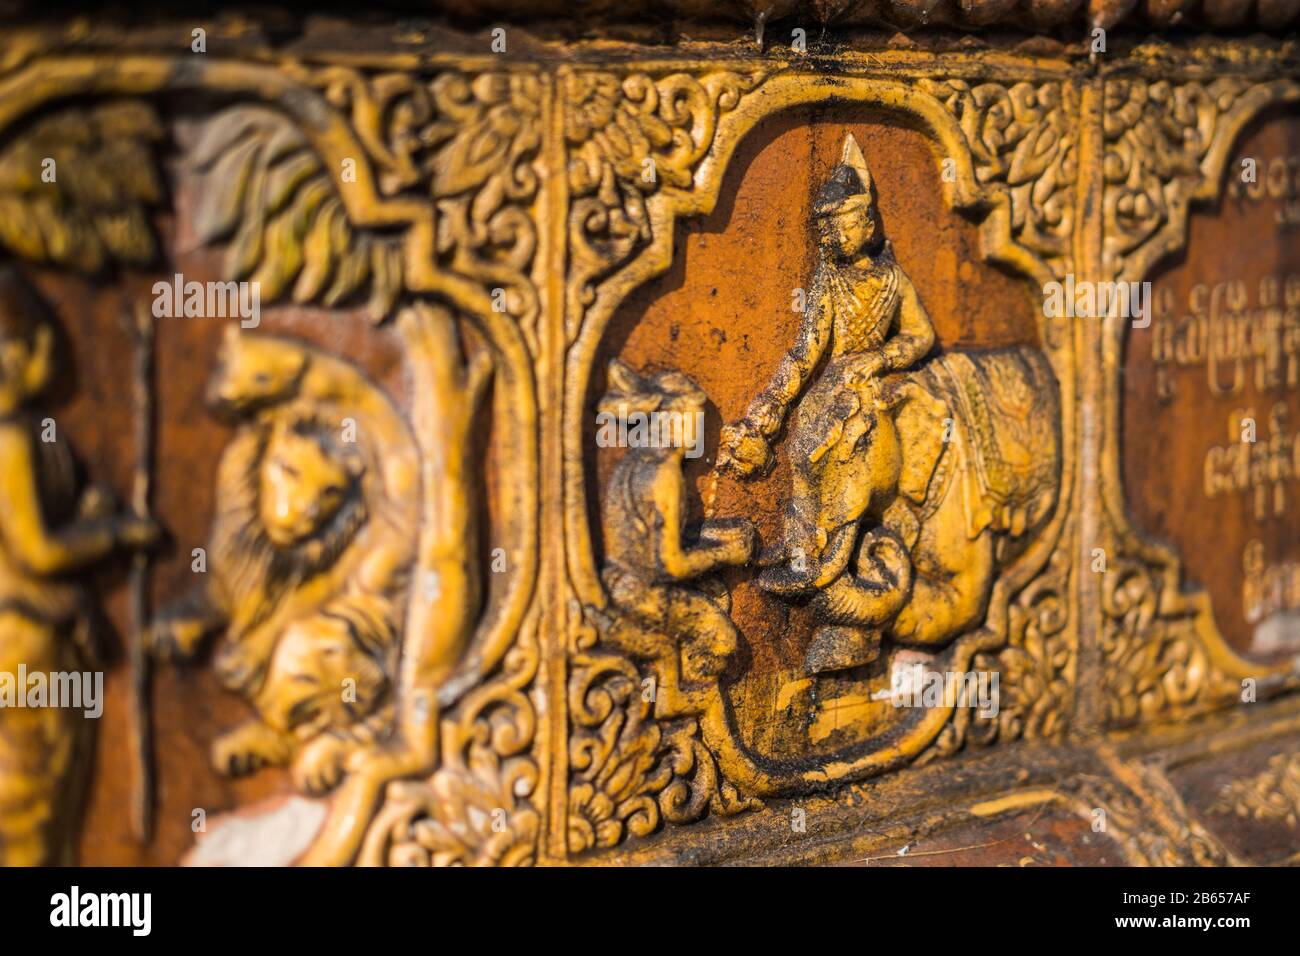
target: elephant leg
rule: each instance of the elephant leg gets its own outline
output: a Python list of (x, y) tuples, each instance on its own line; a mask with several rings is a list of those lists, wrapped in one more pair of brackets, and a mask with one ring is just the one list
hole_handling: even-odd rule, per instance
[(951, 536), (958, 540), (941, 541), (942, 535), (925, 532), (913, 553), (916, 557), (916, 569), (910, 600), (895, 619), (892, 632), (895, 639), (902, 644), (925, 646), (941, 646), (978, 626), (983, 621), (996, 568), (993, 531), (987, 529), (972, 541), (963, 534)]

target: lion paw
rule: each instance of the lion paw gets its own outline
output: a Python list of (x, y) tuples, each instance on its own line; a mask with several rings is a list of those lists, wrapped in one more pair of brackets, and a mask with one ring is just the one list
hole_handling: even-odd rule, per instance
[(301, 791), (311, 794), (325, 793), (337, 785), (343, 777), (345, 761), (350, 751), (348, 743), (334, 735), (326, 733), (312, 740), (301, 748), (292, 763), (291, 772), (294, 784)]
[(285, 736), (259, 722), (251, 721), (218, 738), (212, 746), (212, 764), (218, 773), (230, 776), (243, 776), (268, 766), (282, 766), (289, 762), (290, 744)]

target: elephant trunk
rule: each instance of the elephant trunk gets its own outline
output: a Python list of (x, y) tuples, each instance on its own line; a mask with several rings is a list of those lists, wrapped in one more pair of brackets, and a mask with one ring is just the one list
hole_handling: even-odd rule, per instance
[(891, 531), (878, 529), (866, 533), (858, 550), (856, 571), (848, 569), (819, 594), (820, 610), (826, 619), (839, 623), (871, 628), (880, 627), (894, 617), (905, 604), (912, 585), (913, 569), (909, 553), (901, 540)]

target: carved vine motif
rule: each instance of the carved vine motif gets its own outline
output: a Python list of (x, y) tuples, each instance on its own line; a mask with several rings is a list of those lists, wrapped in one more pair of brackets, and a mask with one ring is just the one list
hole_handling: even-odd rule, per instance
[(966, 743), (984, 746), (1021, 739), (1061, 740), (1066, 735), (1074, 707), (1077, 648), (1068, 628), (1069, 556), (1060, 550), (1054, 553), (1047, 568), (1023, 590), (1009, 608), (1008, 646), (995, 653), (976, 654), (973, 669), (999, 673), (999, 707), (996, 715), (985, 716), (968, 706), (958, 709), (954, 719), (936, 741), (926, 759), (954, 754)]
[(1073, 187), (1076, 177), (1076, 132), (1064, 104), (1065, 88), (1060, 82), (972, 85), (964, 80), (922, 80), (918, 86), (941, 101), (957, 119), (970, 146), (978, 182), (987, 185), (1004, 185), (1011, 195), (1011, 238), (1040, 256), (1056, 276), (1070, 272), (1073, 220)]
[(1262, 821), (1280, 821), (1293, 830), (1300, 825), (1300, 753), (1279, 753), (1270, 757), (1265, 768), (1252, 776), (1231, 781), (1223, 787), (1219, 797), (1208, 809), (1210, 814), (1230, 815)]
[(1165, 808), (1151, 805), (1148, 801), (1169, 800), (1168, 784), (1158, 783), (1158, 774), (1137, 771), (1135, 775), (1149, 795), (1145, 802), (1132, 788), (1107, 777), (1084, 774), (1067, 786), (1080, 813), (1105, 829), (1123, 848), (1133, 862), (1142, 865), (1169, 867), (1202, 866), (1222, 866), (1230, 863), (1226, 851), (1205, 829), (1182, 813), (1174, 815), (1163, 812)]
[(1103, 618), (1102, 645), (1105, 667), (1107, 724), (1114, 727), (1130, 726), (1153, 716), (1195, 708), (1210, 702), (1231, 700), (1241, 688), (1212, 662), (1197, 630), (1196, 612), (1168, 613), (1164, 606), (1166, 582), (1150, 567), (1138, 561), (1125, 560), (1102, 575), (1101, 607)]
[(538, 650), (536, 636), (529, 627), (505, 659), (500, 676), (469, 695), (456, 719), (444, 722), (442, 765), (426, 779), (396, 781), (390, 785), (383, 805), (370, 825), (357, 860), (360, 865), (447, 866), (517, 866), (534, 864), (541, 817), (531, 801), (538, 783), (538, 766), (529, 752), (535, 735), (535, 714), (526, 692), (538, 669)]
[(690, 190), (695, 169), (712, 144), (720, 115), (736, 108), (742, 96), (761, 84), (764, 75), (717, 71), (698, 76), (678, 72), (658, 79), (642, 72), (621, 76), (611, 73), (570, 71), (562, 74), (561, 82), (571, 204), (569, 213), (570, 267), (569, 337), (574, 336), (585, 307), (592, 302), (595, 284), (628, 261), (653, 238), (647, 198), (667, 188)]
[(540, 181), (533, 164), (540, 150), (542, 89), (536, 74), (510, 72), (471, 74), (450, 70), (431, 79), (409, 74), (366, 75), (341, 67), (326, 67), (310, 74), (307, 81), (320, 88), (331, 103), (351, 116), (352, 125), (379, 169), (378, 184), (383, 195), (410, 193), (434, 199), (437, 210), (437, 250), (447, 268), (489, 289), (502, 289), (501, 308), (518, 320), (535, 355), (538, 297), (529, 274), (538, 241), (532, 207)]
[(1104, 246), (1103, 257), (1107, 274), (1118, 275), (1126, 258), (1169, 228), (1173, 243), (1181, 244), (1188, 204), (1202, 184), (1201, 164), (1215, 143), (1221, 122), (1251, 85), (1246, 81), (1233, 78), (1175, 84), (1162, 81), (1152, 83), (1140, 78), (1117, 78), (1106, 81), (1103, 126), (1106, 143), (1103, 171), (1105, 185), (1103, 209)]
[[(1074, 700), (1073, 667), (1076, 652), (1066, 628), (1068, 623), (1067, 599), (1063, 589), (1069, 576), (1045, 573), (1023, 591), (1011, 609), (1009, 646), (987, 665), (996, 666), (1002, 676), (1002, 701), (996, 722), (998, 739), (1004, 741), (1016, 739), (1061, 739), (1067, 730)], [(977, 656), (976, 669), (986, 666)], [(989, 731), (991, 735), (993, 721), (989, 721)]]
[(715, 759), (700, 738), (697, 719), (685, 715), (657, 720), (655, 698), (659, 691), (658, 668), (644, 673), (626, 656), (602, 650), (597, 643), (597, 629), (585, 622), (578, 627), (578, 643), (569, 680), (569, 717), (572, 729), (569, 737), (568, 848), (571, 853), (614, 846), (627, 837), (650, 835), (664, 822), (676, 824), (694, 822), (710, 812), (727, 817), (762, 805), (755, 799), (743, 796), (719, 774)]
[(157, 260), (157, 245), (148, 214), (165, 198), (155, 156), (156, 145), (164, 138), (164, 128), (149, 104), (124, 99), (76, 109), (66, 109), (44, 115), (0, 151), (0, 244), (21, 259), (71, 268), (86, 274), (96, 274), (112, 263), (145, 266)]
[[(290, 70), (349, 117), (383, 196), (432, 199), (436, 207), (436, 249), (445, 267), (491, 289), (502, 289), (501, 307), (519, 321), (534, 352), (538, 303), (529, 275), (538, 240), (531, 210), (539, 180), (533, 165), (540, 147), (541, 90), (537, 77), (529, 74), (447, 72), (430, 79), (415, 74), (369, 74), (343, 67)], [(202, 240), (230, 239), (227, 272), (234, 278), (257, 278), (268, 300), (289, 289), (295, 302), (321, 301), (329, 307), (345, 300), (370, 281), (370, 314), (376, 322), (388, 315), (403, 286), (403, 251), (401, 238), (356, 230), (347, 216), (347, 184), (356, 181), (359, 157), (342, 157), (341, 171), (327, 170), (302, 133), (277, 112), (261, 107), (237, 106), (211, 120), (194, 151), (194, 162), (212, 188), (204, 188), (195, 226)]]

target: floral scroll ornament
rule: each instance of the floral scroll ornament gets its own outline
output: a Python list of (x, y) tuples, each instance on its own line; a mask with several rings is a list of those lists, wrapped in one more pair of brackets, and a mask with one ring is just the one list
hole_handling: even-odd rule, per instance
[(734, 110), (743, 95), (759, 86), (765, 75), (718, 71), (698, 77), (680, 72), (657, 79), (641, 72), (622, 77), (613, 74), (570, 71), (561, 76), (561, 94), (564, 101), (564, 133), (569, 152), (568, 176), (572, 199), (568, 222), (572, 261), (570, 281), (569, 334), (573, 337), (598, 282), (625, 264), (653, 238), (650, 198), (668, 189), (690, 190), (696, 168), (712, 145), (720, 114)]
[(1144, 564), (1127, 561), (1106, 573), (1101, 596), (1104, 619), (1102, 638), (1108, 685), (1106, 723), (1112, 727), (1131, 726), (1162, 712), (1186, 710), (1217, 700), (1230, 700), (1239, 688), (1228, 677), (1213, 667), (1197, 635), (1194, 614), (1175, 616), (1160, 613), (1162, 580)]
[(1259, 821), (1277, 821), (1294, 830), (1300, 825), (1300, 753), (1279, 753), (1270, 757), (1265, 768), (1253, 776), (1231, 781), (1223, 787), (1218, 800), (1208, 808), (1211, 814), (1234, 815)]
[[(1204, 827), (1189, 818), (1167, 783), (1148, 768), (1123, 767), (1116, 770), (1114, 762), (1110, 761), (1112, 771), (1126, 782), (1100, 775), (1081, 774), (1066, 787), (1080, 813), (1091, 818), (1100, 808), (1105, 814), (1106, 831), (1120, 845), (1132, 864), (1163, 867), (1224, 866), (1231, 862), (1226, 851)], [(1167, 812), (1173, 804), (1180, 808), (1174, 813)]]
[[(437, 251), (445, 268), (503, 293), (503, 310), (517, 318), (534, 354), (538, 302), (528, 275), (538, 243), (531, 211), (539, 180), (532, 165), (540, 147), (538, 78), (528, 75), (443, 73), (431, 79), (407, 74), (369, 75), (344, 67), (298, 68), (299, 80), (320, 90), (331, 104), (349, 115), (383, 196), (433, 199), (437, 212)], [(320, 301), (330, 307), (342, 303), (369, 282), (371, 295), (368, 312), (376, 322), (388, 315), (403, 287), (401, 237), (358, 230), (350, 224), (335, 181), (349, 182), (348, 170), (328, 171), (302, 134), (273, 109), (238, 105), (209, 122), (194, 152), (204, 187), (195, 225), (202, 240), (230, 239), (226, 272), (232, 277), (260, 280), (264, 297), (271, 300), (290, 289), (294, 302)], [(232, 182), (243, 188), (217, 188)]]
[(1034, 739), (1060, 740), (1066, 733), (1074, 704), (1074, 684), (1075, 648), (1068, 631), (1068, 603), (1062, 588), (1068, 584), (1068, 559), (1059, 552), (1054, 554), (1049, 569), (1027, 587), (1010, 608), (1010, 632), (1008, 646), (996, 655), (977, 655), (975, 669), (998, 669), (1001, 674), (1002, 697), (997, 718), (975, 720), (971, 735), (976, 742), (988, 744), (995, 740)]
[(534, 736), (534, 713), (525, 691), (538, 667), (535, 634), (524, 635), (506, 659), (503, 676), (470, 695), (461, 716), (444, 731), (442, 765), (427, 779), (398, 781), (390, 785), (386, 801), (369, 828), (357, 861), (362, 865), (441, 866), (517, 866), (534, 864), (541, 817), (529, 800), (536, 790), (538, 769), (528, 751)]
[(762, 805), (758, 800), (743, 795), (721, 777), (714, 758), (699, 737), (697, 720), (688, 716), (659, 720), (654, 715), (655, 686), (625, 655), (603, 652), (597, 645), (596, 629), (584, 621), (579, 627), (569, 686), (569, 712), (572, 729), (569, 740), (568, 848), (571, 853), (615, 846), (626, 838), (650, 835), (665, 821), (676, 824), (694, 822), (709, 812), (727, 817)]
[(979, 183), (990, 186), (1003, 185), (1011, 195), (1011, 238), (1040, 257), (1057, 277), (1069, 272), (1071, 232), (1073, 228), (1072, 195), (1076, 172), (1075, 131), (1064, 104), (1065, 89), (1060, 82), (973, 85), (963, 80), (921, 80), (920, 87), (939, 100), (956, 117), (969, 144)]
[(977, 672), (999, 672), (999, 706), (996, 714), (982, 714), (969, 703), (957, 709), (952, 723), (945, 727), (930, 750), (917, 760), (918, 765), (959, 752), (965, 745), (990, 746), (1019, 739), (1061, 741), (1068, 731), (1075, 701), (1074, 685), (1077, 650), (1068, 628), (1068, 603), (1064, 593), (1069, 581), (1069, 556), (1060, 551), (1053, 553), (1049, 566), (1023, 590), (1009, 608), (1008, 645), (997, 652), (976, 654), (971, 668)]
[(1180, 245), (1188, 206), (1203, 177), (1200, 166), (1214, 143), (1220, 122), (1250, 87), (1246, 81), (1232, 78), (1176, 85), (1163, 81), (1152, 83), (1140, 78), (1108, 80), (1104, 95), (1103, 126), (1106, 143), (1103, 170), (1104, 182), (1104, 261), (1108, 274), (1118, 274), (1126, 258), (1167, 228)]

